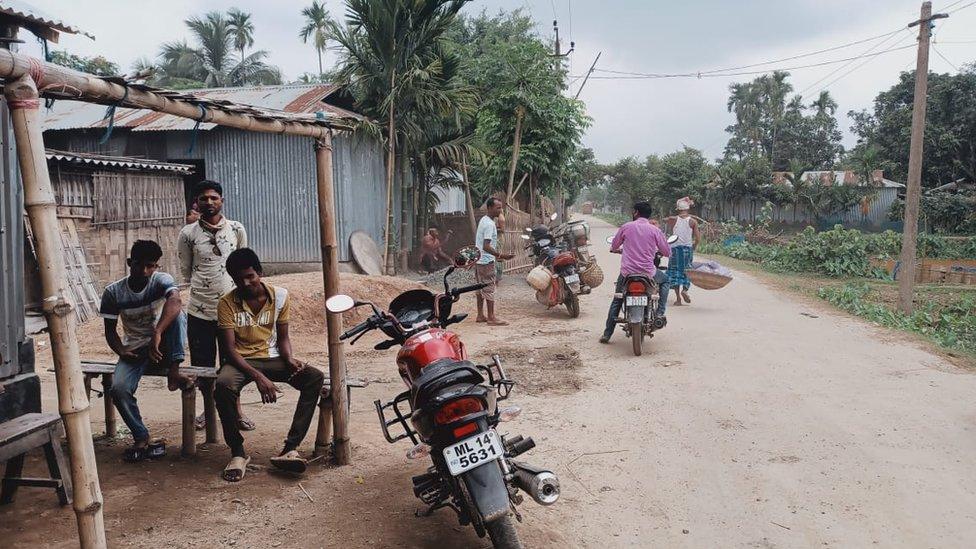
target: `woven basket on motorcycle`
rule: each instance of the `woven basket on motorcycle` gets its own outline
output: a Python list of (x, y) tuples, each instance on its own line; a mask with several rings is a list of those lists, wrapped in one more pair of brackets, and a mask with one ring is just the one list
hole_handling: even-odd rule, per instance
[(711, 273), (689, 269), (685, 271), (688, 278), (694, 286), (707, 290), (714, 290), (719, 289), (727, 285), (733, 278)]
[(593, 261), (584, 268), (580, 274), (581, 281), (590, 288), (595, 288), (601, 285), (604, 279), (604, 273), (596, 261)]

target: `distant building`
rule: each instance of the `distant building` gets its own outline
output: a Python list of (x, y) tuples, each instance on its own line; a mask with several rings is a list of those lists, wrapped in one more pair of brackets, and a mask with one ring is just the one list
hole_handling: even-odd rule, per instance
[[(225, 188), (227, 216), (245, 223), (251, 244), (266, 263), (278, 270), (292, 270), (319, 265), (320, 253), (315, 167), (311, 138), (248, 132), (144, 110), (118, 108), (114, 118), (114, 128), (108, 140), (102, 143), (109, 122), (104, 105), (59, 100), (44, 115), (44, 138), (48, 147), (64, 151), (142, 158), (193, 166), (193, 174), (184, 178), (184, 208), (190, 203), (192, 186), (201, 179), (218, 180)], [(351, 261), (347, 240), (353, 231), (364, 231), (382, 246), (386, 216), (386, 176), (383, 146), (378, 140), (360, 135), (336, 134), (334, 141), (333, 161), (340, 262)], [(353, 116), (350, 98), (335, 84), (311, 84), (191, 90), (193, 94), (211, 99), (300, 113)], [(393, 208), (395, 235), (401, 226), (401, 208)], [(414, 213), (409, 211), (408, 231), (413, 231)], [(400, 196), (402, 182), (398, 179), (393, 196)]]

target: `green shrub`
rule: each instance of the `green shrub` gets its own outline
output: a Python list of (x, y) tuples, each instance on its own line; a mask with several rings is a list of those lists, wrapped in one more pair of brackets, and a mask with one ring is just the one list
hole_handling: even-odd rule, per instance
[(976, 353), (976, 299), (965, 297), (948, 305), (940, 307), (938, 303), (931, 301), (924, 304), (909, 315), (893, 310), (884, 304), (872, 301), (876, 297), (876, 293), (867, 283), (848, 283), (841, 287), (827, 287), (819, 289), (818, 295), (832, 304), (859, 316), (885, 326), (920, 334), (927, 337), (943, 347)]

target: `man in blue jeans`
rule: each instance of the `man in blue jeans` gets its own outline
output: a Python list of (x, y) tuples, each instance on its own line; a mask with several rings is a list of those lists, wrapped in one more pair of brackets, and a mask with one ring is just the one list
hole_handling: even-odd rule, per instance
[(670, 257), (671, 249), (664, 234), (657, 225), (651, 222), (652, 208), (648, 202), (638, 202), (634, 207), (634, 220), (621, 226), (611, 242), (611, 253), (618, 253), (622, 254), (620, 272), (616, 282), (615, 295), (609, 310), (605, 330), (600, 339), (600, 343), (608, 343), (616, 326), (616, 322), (623, 304), (624, 283), (627, 276), (638, 274), (646, 275), (658, 283), (661, 296), (658, 304), (657, 315), (663, 319), (665, 314), (667, 290), (667, 278), (664, 273), (657, 269), (656, 256)]
[[(149, 433), (142, 419), (135, 396), (139, 381), (149, 367), (158, 366), (167, 370), (169, 390), (192, 389), (194, 380), (178, 372), (183, 361), (186, 338), (186, 318), (183, 312), (179, 291), (172, 276), (158, 270), (162, 250), (155, 241), (138, 240), (132, 246), (128, 260), (129, 276), (107, 286), (102, 295), (100, 314), (104, 320), (104, 333), (107, 344), (119, 357), (112, 384), (111, 397), (133, 437), (134, 445), (125, 451), (124, 460), (132, 462), (164, 456), (165, 448), (161, 443), (150, 444)], [(121, 338), (117, 328), (121, 319), (123, 334)]]

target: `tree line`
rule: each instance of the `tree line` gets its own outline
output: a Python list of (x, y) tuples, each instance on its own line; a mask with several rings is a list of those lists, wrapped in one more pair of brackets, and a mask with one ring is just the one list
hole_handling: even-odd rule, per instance
[[(650, 200), (661, 214), (670, 210), (678, 197), (691, 196), (697, 203), (715, 206), (744, 199), (760, 204), (768, 202), (781, 206), (804, 207), (819, 219), (844, 211), (865, 198), (866, 190), (799, 179), (806, 171), (851, 170), (864, 182), (870, 182), (873, 170), (883, 170), (887, 179), (906, 182), (915, 72), (903, 72), (897, 84), (878, 94), (871, 109), (849, 112), (858, 143), (847, 151), (842, 145), (836, 114), (839, 107), (828, 91), (822, 91), (810, 102), (794, 92), (787, 72), (774, 72), (744, 83), (730, 84), (727, 106), (735, 121), (725, 129), (729, 136), (722, 157), (711, 162), (700, 150), (688, 147), (668, 154), (623, 158), (611, 164), (590, 166), (586, 197), (596, 203), (625, 209), (636, 200)], [(970, 64), (956, 75), (931, 73), (923, 166), (923, 188), (930, 190), (958, 181), (972, 184), (976, 179), (976, 64)], [(971, 193), (927, 193), (922, 217), (929, 216), (931, 229), (957, 233), (960, 227), (976, 227), (976, 200)], [(900, 212), (896, 203), (891, 218), (899, 220)], [(776, 185), (773, 180), (786, 181), (790, 185)]]

